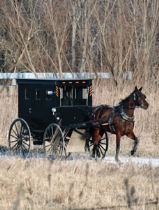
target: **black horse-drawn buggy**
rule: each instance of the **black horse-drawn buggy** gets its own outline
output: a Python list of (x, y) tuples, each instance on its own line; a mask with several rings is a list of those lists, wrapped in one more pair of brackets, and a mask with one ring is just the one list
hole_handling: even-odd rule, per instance
[[(18, 118), (13, 121), (10, 127), (8, 136), (9, 148), (14, 152), (19, 151), (26, 154), (30, 151), (31, 141), (35, 145), (42, 145), (45, 152), (49, 155), (53, 155), (56, 157), (66, 157), (67, 155), (66, 148), (73, 131), (77, 132), (84, 136), (86, 140), (86, 148), (92, 153), (93, 145), (91, 129), (94, 125), (93, 117), (92, 96), (92, 79), (54, 79), (50, 80), (44, 79), (17, 79), (18, 89)], [(108, 139), (105, 131), (100, 143), (101, 145), (99, 152), (101, 153), (100, 157), (104, 157), (106, 153), (108, 145)], [(80, 130), (84, 130), (84, 133)]]

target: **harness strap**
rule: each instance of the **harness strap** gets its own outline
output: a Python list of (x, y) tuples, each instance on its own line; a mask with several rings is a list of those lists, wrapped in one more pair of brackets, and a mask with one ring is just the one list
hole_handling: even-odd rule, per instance
[(111, 132), (115, 132), (115, 128), (113, 122), (114, 113), (114, 109), (113, 109), (111, 114), (108, 120), (108, 124)]
[(116, 110), (116, 106), (115, 108), (113, 108), (112, 112), (109, 117), (108, 122), (100, 124), (103, 126), (105, 125), (109, 125), (109, 128), (112, 133), (116, 132), (115, 127), (113, 123), (113, 120), (115, 112), (118, 112), (122, 118), (123, 120), (131, 122), (134, 122), (134, 117), (131, 117), (126, 114), (123, 109), (123, 107), (120, 109)]
[(130, 122), (134, 122), (134, 117), (131, 117), (126, 114), (123, 109), (122, 107), (120, 113), (120, 114), (123, 119)]

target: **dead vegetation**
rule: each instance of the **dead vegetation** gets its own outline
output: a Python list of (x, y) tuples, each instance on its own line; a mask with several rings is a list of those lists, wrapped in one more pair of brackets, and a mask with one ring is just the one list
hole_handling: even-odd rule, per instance
[(150, 209), (148, 210), (158, 209), (159, 180), (158, 179), (159, 172), (158, 168), (151, 168), (151, 166), (144, 166), (140, 167), (132, 165), (131, 163), (121, 166), (117, 164), (109, 164), (103, 161), (98, 162), (90, 161), (66, 161), (62, 162), (54, 161), (50, 161), (46, 159), (28, 159), (24, 160), (19, 158), (13, 157), (4, 158), (2, 157), (0, 161), (1, 170), (0, 175), (0, 184), (1, 188), (0, 193), (0, 208), (5, 209), (123, 209)]
[(126, 1), (118, 0), (113, 1), (107, 0), (80, 0), (76, 1), (68, 0), (57, 0), (51, 1), (35, 0), (13, 0), (0, 0), (0, 15), (1, 19), (0, 28), (0, 42), (1, 70), (4, 71), (54, 72), (63, 72), (68, 71), (75, 72), (90, 71), (88, 72), (107, 71), (112, 72), (113, 80), (115, 86), (122, 86), (120, 79), (122, 74), (128, 71), (132, 71), (134, 76), (135, 83), (150, 83), (158, 84), (159, 79), (158, 68), (159, 64), (158, 60), (158, 38), (159, 30), (158, 26), (159, 16), (159, 0), (137, 1), (130, 0)]

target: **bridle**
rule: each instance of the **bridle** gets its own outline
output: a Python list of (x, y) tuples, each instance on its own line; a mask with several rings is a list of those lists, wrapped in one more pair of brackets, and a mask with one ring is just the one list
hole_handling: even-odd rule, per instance
[(133, 93), (133, 97), (135, 104), (135, 108), (143, 108), (144, 106), (144, 104), (142, 100), (140, 105), (138, 101), (139, 95), (138, 93)]

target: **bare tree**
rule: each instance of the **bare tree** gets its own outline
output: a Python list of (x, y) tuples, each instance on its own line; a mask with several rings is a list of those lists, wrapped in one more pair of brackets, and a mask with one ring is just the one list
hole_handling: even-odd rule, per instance
[(48, 71), (59, 72), (60, 74), (65, 71), (89, 71), (93, 72), (100, 71), (110, 71), (113, 76), (114, 84), (118, 85), (124, 72), (128, 71), (132, 71), (138, 80), (147, 81), (151, 76), (157, 84), (158, 78), (158, 72), (159, 64), (158, 60), (159, 31), (158, 27), (159, 15), (159, 4), (158, 0), (137, 1), (131, 0), (127, 1), (117, 0), (113, 1), (107, 0), (52, 0), (44, 1), (40, 0), (30, 1), (25, 0), (17, 1), (5, 0), (0, 2), (0, 14), (3, 20), (0, 24), (0, 31), (6, 31), (5, 38), (0, 40), (1, 51), (5, 52), (5, 66), (6, 70), (15, 71), (22, 71), (22, 69), (34, 72), (40, 71), (44, 72)]

